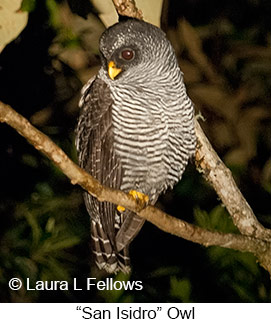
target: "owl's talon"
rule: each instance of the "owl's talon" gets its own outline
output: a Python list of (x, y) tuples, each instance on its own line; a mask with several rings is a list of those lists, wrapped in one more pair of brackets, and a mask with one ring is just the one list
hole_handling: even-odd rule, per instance
[[(135, 201), (139, 201), (140, 204), (142, 208), (146, 207), (148, 205), (149, 201), (149, 197), (146, 195), (142, 193), (135, 190), (131, 190), (129, 193), (129, 195), (131, 195)], [(117, 208), (118, 212), (123, 213), (125, 211), (125, 207), (118, 205)]]
[(139, 192), (135, 190), (132, 190), (128, 193), (137, 201), (139, 200), (143, 206), (144, 207), (148, 205), (149, 201), (149, 197), (143, 193)]
[(125, 207), (124, 207), (120, 205), (119, 206), (118, 204), (117, 209), (120, 213), (123, 213), (125, 211)]

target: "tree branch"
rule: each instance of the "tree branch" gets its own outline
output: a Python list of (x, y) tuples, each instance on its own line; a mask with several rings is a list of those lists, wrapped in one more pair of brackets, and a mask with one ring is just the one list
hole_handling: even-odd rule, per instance
[(271, 241), (271, 230), (263, 227), (258, 221), (251, 208), (238, 188), (229, 169), (225, 165), (214, 150), (197, 121), (196, 120), (195, 127), (198, 143), (195, 157), (195, 161), (198, 171), (202, 173), (207, 180), (215, 190), (231, 216), (235, 225), (236, 225), (242, 234), (269, 241)]
[[(152, 206), (144, 207), (139, 201), (135, 201), (129, 194), (103, 186), (100, 183), (69, 159), (65, 153), (45, 135), (30, 124), (30, 122), (11, 108), (0, 101), (0, 121), (8, 124), (24, 137), (38, 150), (44, 154), (70, 179), (72, 184), (78, 184), (92, 195), (96, 197), (99, 201), (106, 201), (123, 206), (149, 221), (158, 227), (162, 230), (194, 242), (207, 246), (214, 245), (237, 250), (251, 252), (257, 256), (262, 266), (271, 273), (270, 243), (260, 239), (241, 235), (212, 232), (201, 228), (171, 216)], [(201, 163), (205, 160), (203, 155)], [(203, 141), (200, 138), (199, 142)]]
[(127, 16), (139, 19), (143, 19), (143, 16), (142, 11), (137, 8), (134, 0), (112, 0), (119, 15)]

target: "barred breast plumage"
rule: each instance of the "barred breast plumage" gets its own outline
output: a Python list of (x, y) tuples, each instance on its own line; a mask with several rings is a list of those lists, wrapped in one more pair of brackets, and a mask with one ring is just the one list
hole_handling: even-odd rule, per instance
[[(149, 196), (150, 203), (154, 204), (161, 193), (169, 187), (172, 188), (181, 178), (189, 159), (195, 152), (194, 112), (192, 102), (187, 95), (182, 75), (173, 50), (164, 33), (156, 27), (142, 21), (128, 19), (127, 21), (119, 23), (105, 31), (100, 40), (102, 66), (96, 78), (85, 86), (80, 104), (82, 108), (77, 129), (77, 145), (79, 164), (104, 184), (125, 191), (136, 190)], [(120, 214), (111, 203), (100, 203), (85, 193), (85, 201), (92, 220), (92, 234), (97, 265), (110, 272), (121, 270), (125, 272), (129, 270), (128, 246), (145, 221), (127, 210)]]

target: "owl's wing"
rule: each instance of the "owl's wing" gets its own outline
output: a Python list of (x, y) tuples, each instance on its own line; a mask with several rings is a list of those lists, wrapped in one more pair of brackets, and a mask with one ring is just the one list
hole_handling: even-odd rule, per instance
[[(120, 189), (123, 177), (123, 170), (119, 159), (114, 152), (114, 140), (112, 124), (112, 100), (108, 86), (101, 80), (97, 78), (91, 81), (84, 87), (81, 102), (80, 100), (81, 111), (77, 128), (76, 143), (78, 154), (79, 165), (104, 185), (114, 188)], [(119, 266), (123, 271), (128, 271), (129, 261), (127, 246), (141, 228), (144, 220), (138, 217), (128, 210), (122, 215), (117, 212), (116, 206), (111, 203), (105, 202), (100, 202), (87, 193), (84, 196), (86, 207), (91, 217), (92, 233), (92, 237), (98, 266), (112, 272)]]
[[(122, 176), (122, 169), (119, 160), (114, 152), (114, 148), (112, 122), (112, 100), (108, 86), (101, 80), (97, 78), (86, 86), (83, 90), (83, 95), (80, 102), (81, 108), (81, 112), (77, 128), (77, 135), (76, 143), (78, 154), (79, 165), (83, 168), (95, 178), (104, 185), (118, 189), (120, 188)], [(105, 202), (100, 203), (88, 194), (84, 196), (87, 209), (92, 219), (97, 222), (101, 222), (103, 229), (111, 242), (114, 243), (115, 239), (115, 218), (116, 208), (113, 204)]]

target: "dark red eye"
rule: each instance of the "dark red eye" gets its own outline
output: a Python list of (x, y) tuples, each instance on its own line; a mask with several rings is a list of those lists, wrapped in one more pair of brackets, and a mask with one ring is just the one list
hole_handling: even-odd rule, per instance
[(129, 60), (133, 59), (134, 55), (134, 52), (133, 51), (129, 49), (126, 49), (121, 52), (121, 57), (125, 60)]

